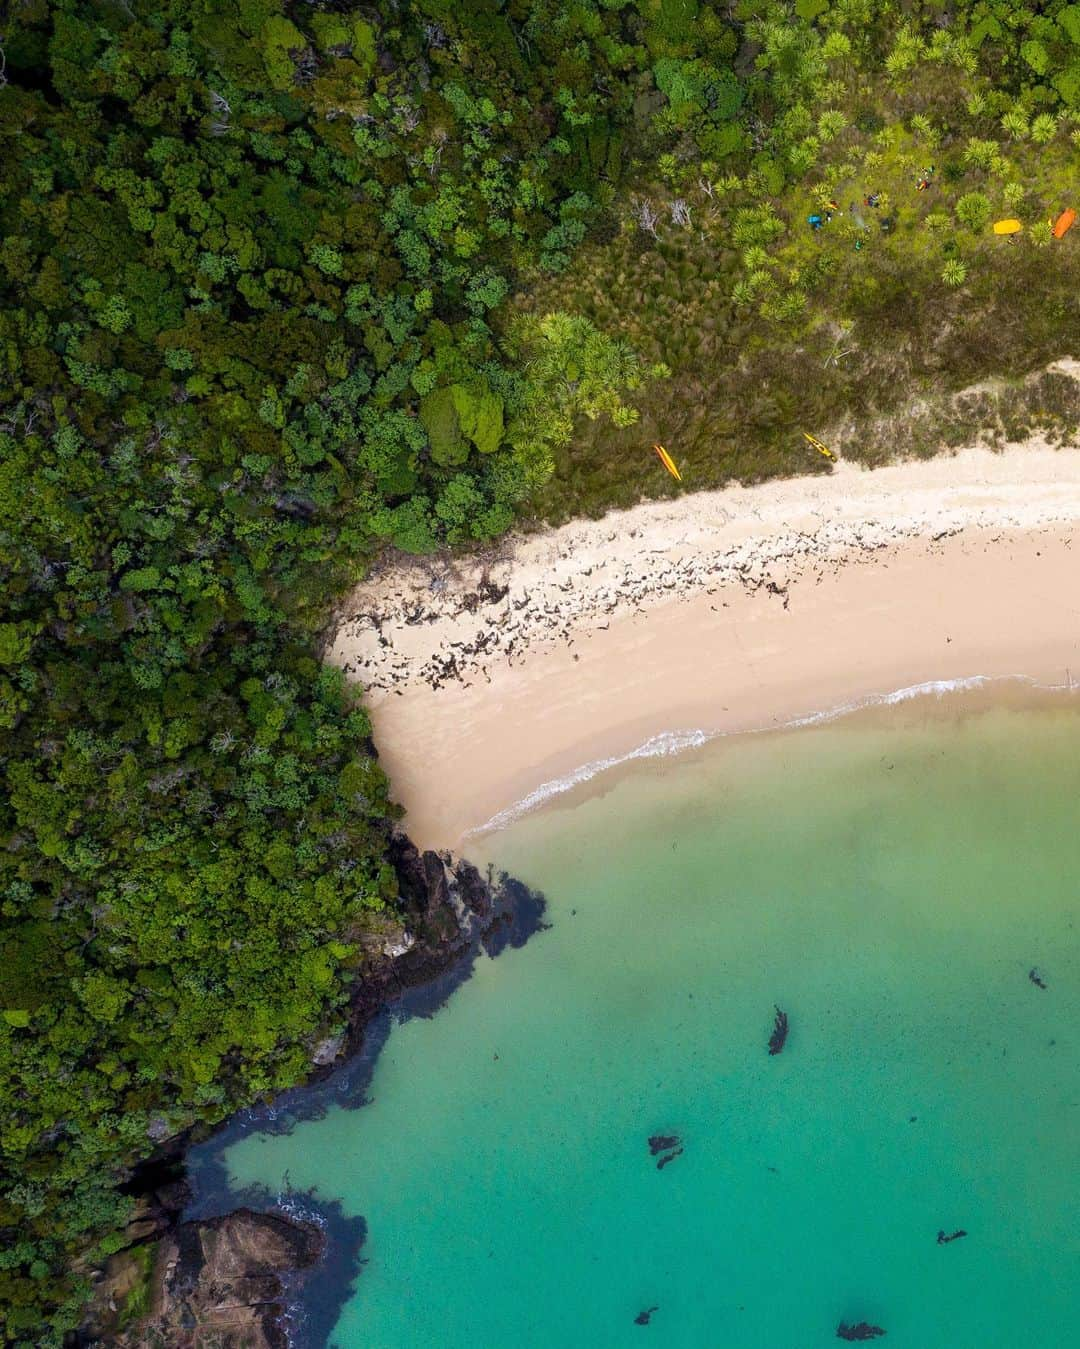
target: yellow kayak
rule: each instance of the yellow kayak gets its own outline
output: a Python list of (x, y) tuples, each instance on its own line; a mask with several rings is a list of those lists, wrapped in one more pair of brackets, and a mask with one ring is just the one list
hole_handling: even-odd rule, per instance
[(803, 435), (810, 445), (825, 457), (832, 461), (836, 461), (836, 456), (831, 450), (815, 437), (804, 431)]
[(662, 463), (667, 470), (676, 480), (681, 482), (681, 475), (673, 460), (665, 449), (660, 444), (654, 444), (652, 447), (658, 455)]
[(1021, 231), (1023, 227), (1021, 222), (1017, 219), (1011, 218), (995, 222), (993, 226), (993, 233), (1000, 235), (1009, 235)]

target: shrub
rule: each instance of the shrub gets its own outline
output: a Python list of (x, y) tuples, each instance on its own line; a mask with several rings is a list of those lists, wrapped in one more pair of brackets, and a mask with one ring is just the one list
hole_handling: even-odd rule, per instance
[(964, 195), (956, 203), (955, 212), (957, 219), (975, 233), (982, 231), (990, 221), (991, 209), (990, 202), (984, 194), (977, 192), (973, 192)]

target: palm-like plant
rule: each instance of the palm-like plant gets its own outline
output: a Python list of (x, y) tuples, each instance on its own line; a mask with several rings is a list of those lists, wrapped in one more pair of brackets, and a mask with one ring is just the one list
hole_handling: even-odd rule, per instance
[(1003, 195), (1007, 206), (1012, 210), (1016, 210), (1026, 195), (1026, 191), (1024, 185), (1018, 181), (1013, 181), (1006, 184), (1004, 190)]
[(959, 259), (954, 258), (946, 261), (941, 273), (941, 280), (949, 287), (956, 288), (964, 284), (967, 276), (967, 268), (965, 263)]
[(1005, 113), (1000, 120), (1000, 124), (1013, 141), (1022, 141), (1026, 139), (1031, 129), (1026, 115), (1022, 108), (1016, 107)]
[(843, 112), (838, 109), (828, 109), (819, 116), (817, 126), (818, 134), (822, 142), (830, 142), (848, 126), (848, 121)]

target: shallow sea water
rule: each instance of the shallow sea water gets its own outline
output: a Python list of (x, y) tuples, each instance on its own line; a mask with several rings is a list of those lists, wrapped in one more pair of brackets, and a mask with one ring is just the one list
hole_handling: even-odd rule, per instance
[[(1076, 925), (1080, 884), (1080, 718), (1071, 699), (1037, 707), (979, 707), (935, 699), (890, 714), (731, 740), (670, 762), (637, 766), (479, 842), (476, 851), (547, 894), (551, 928), (477, 968), (440, 1013), (393, 1028), (360, 1109), (338, 1107), (285, 1135), (252, 1133), (223, 1156), (234, 1185), (309, 1188), (367, 1221), (366, 1261), (330, 1342), (347, 1349), (661, 1345), (753, 1349), (816, 1349), (835, 1344), (840, 1320), (878, 1323), (895, 1349), (971, 1349), (1080, 1342), (1080, 949)], [(685, 1151), (660, 1171), (646, 1141), (652, 1133), (678, 1133)], [(776, 1004), (790, 1014), (790, 1037), (781, 1056), (766, 1053)], [(939, 1246), (936, 1233), (963, 1228), (967, 1237)]]

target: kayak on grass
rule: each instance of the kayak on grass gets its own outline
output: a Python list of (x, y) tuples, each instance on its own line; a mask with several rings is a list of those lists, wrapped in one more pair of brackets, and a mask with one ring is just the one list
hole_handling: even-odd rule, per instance
[(657, 453), (660, 460), (668, 472), (678, 481), (682, 481), (680, 473), (673, 460), (664, 447), (658, 444), (654, 444), (652, 448)]
[(818, 439), (807, 432), (803, 431), (802, 433), (809, 444), (825, 457), (830, 460), (835, 462), (837, 457), (831, 450)]

